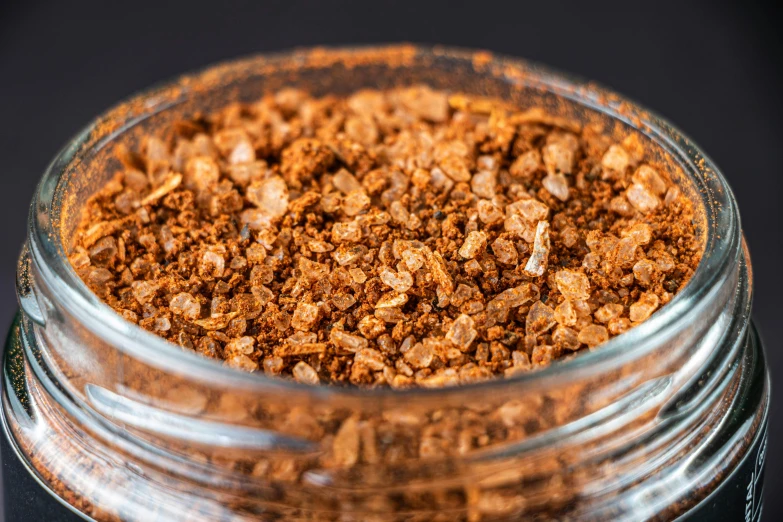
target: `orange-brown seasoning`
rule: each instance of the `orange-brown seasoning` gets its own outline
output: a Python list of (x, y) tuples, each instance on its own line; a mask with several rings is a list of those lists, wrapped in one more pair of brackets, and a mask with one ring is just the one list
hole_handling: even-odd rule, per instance
[(547, 115), (542, 109), (520, 111), (499, 100), (442, 92), (420, 86), (384, 91), (361, 91), (349, 96), (314, 98), (300, 91), (284, 90), (251, 104), (232, 105), (219, 112), (179, 123), (124, 156), (125, 167), (87, 203), (72, 247), (71, 263), (90, 288), (126, 319), (182, 347), (242, 369), (292, 377), (306, 383), (348, 383), (364, 386), (443, 386), (529, 371), (592, 348), (644, 321), (686, 284), (701, 256), (701, 243), (694, 229), (692, 205), (662, 167), (650, 163), (634, 134), (617, 144), (600, 129)]

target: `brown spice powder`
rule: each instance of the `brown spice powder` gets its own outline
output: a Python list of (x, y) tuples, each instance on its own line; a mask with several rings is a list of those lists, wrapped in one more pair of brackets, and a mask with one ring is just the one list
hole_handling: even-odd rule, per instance
[(125, 167), (86, 204), (70, 260), (88, 286), (122, 316), (176, 344), (241, 369), (290, 376), (305, 383), (349, 383), (362, 386), (443, 386), (529, 371), (597, 346), (647, 319), (685, 285), (699, 261), (702, 246), (694, 227), (692, 205), (661, 166), (645, 161), (645, 151), (635, 134), (616, 144), (599, 129), (550, 116), (540, 109), (518, 110), (504, 102), (416, 86), (386, 91), (360, 91), (346, 98), (314, 98), (298, 90), (283, 90), (252, 104), (234, 104), (215, 114), (199, 115), (145, 139), (141, 149), (124, 155)]

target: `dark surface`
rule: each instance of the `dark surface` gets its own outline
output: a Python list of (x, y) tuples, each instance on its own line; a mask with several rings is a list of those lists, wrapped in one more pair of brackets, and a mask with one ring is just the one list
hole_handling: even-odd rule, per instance
[[(89, 1), (72, 4), (53, 0), (0, 3), (0, 239), (0, 325), (7, 329), (15, 307), (13, 280), (16, 255), (24, 237), (27, 206), (38, 178), (57, 150), (96, 114), (138, 90), (171, 76), (239, 55), (310, 45), (408, 41), (475, 47), (532, 59), (603, 83), (656, 111), (687, 133), (715, 160), (731, 183), (738, 200), (753, 259), (756, 292), (754, 314), (765, 338), (774, 380), (783, 375), (783, 352), (779, 349), (783, 328), (781, 241), (783, 182), (783, 111), (780, 48), (780, 12), (771, 5), (742, 2), (560, 2), (411, 2), (349, 1), (183, 2), (177, 5), (161, 1), (140, 0), (129, 3)], [(764, 519), (770, 521), (783, 518), (782, 478), (783, 446), (774, 443), (783, 433), (783, 416), (774, 411), (783, 406), (775, 402), (772, 415)]]

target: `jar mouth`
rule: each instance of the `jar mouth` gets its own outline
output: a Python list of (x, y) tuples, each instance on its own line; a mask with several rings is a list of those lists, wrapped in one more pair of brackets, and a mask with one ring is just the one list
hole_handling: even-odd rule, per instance
[[(29, 221), (30, 253), (35, 266), (55, 294), (87, 330), (121, 350), (152, 365), (213, 382), (226, 382), (240, 387), (291, 389), (321, 397), (338, 396), (375, 398), (455, 394), (466, 390), (491, 393), (516, 387), (549, 387), (558, 383), (607, 371), (643, 356), (660, 345), (655, 340), (657, 333), (679, 329), (698, 318), (699, 309), (722, 280), (727, 266), (735, 262), (741, 239), (739, 215), (733, 194), (718, 168), (691, 140), (666, 121), (633, 102), (601, 86), (520, 59), (461, 49), (404, 45), (385, 47), (360, 47), (302, 50), (252, 57), (213, 66), (136, 95), (95, 119), (66, 145), (47, 168), (35, 194)], [(148, 117), (176, 106), (194, 93), (223, 88), (249, 71), (258, 76), (288, 68), (319, 67), (328, 75), (331, 67), (349, 67), (375, 63), (400, 67), (430, 60), (452, 62), (473, 68), (498, 80), (541, 90), (619, 122), (643, 134), (663, 150), (682, 171), (699, 218), (703, 245), (703, 257), (686, 286), (648, 320), (591, 351), (533, 372), (444, 388), (368, 389), (327, 385), (314, 386), (276, 377), (269, 377), (260, 372), (248, 373), (184, 350), (120, 317), (84, 284), (69, 262), (62, 227), (70, 212), (79, 212), (65, 203), (65, 193), (87, 156), (109, 145), (116, 137)]]

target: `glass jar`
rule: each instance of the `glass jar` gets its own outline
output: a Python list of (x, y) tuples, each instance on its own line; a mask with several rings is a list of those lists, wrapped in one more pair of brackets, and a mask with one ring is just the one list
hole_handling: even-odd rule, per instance
[[(50, 164), (32, 201), (27, 241), (18, 268), (19, 315), (8, 340), (3, 386), (4, 427), (17, 455), (45, 489), (83, 516), (99, 520), (426, 520), (589, 519), (638, 520), (735, 514), (752, 521), (759, 515), (769, 389), (764, 354), (750, 320), (752, 274), (735, 201), (724, 178), (701, 151), (671, 125), (606, 89), (515, 59), (493, 57), (487, 53), (399, 46), (392, 48), (302, 51), (223, 64), (137, 96), (104, 115), (77, 136)], [(292, 85), (319, 95), (413, 83), (503, 98), (523, 107), (542, 106), (555, 115), (601, 125), (617, 140), (635, 131), (658, 162), (666, 163), (681, 188), (699, 207), (697, 226), (705, 244), (704, 256), (687, 287), (646, 322), (589, 353), (522, 375), (451, 388), (401, 390), (311, 386), (236, 370), (177, 347), (119, 317), (83, 284), (65, 257), (84, 200), (120, 167), (114, 155), (120, 147), (136, 148), (141, 136), (183, 117)]]

